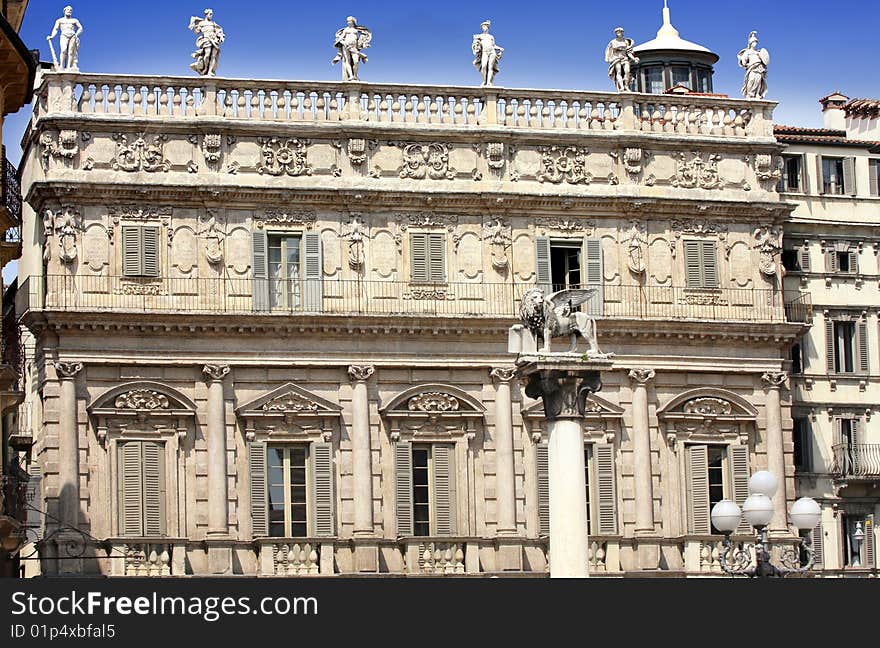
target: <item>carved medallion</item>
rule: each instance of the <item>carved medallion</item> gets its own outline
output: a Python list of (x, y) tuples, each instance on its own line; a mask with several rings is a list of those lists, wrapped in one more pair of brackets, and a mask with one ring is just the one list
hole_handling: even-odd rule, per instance
[(116, 143), (116, 150), (115, 157), (111, 165), (112, 169), (133, 172), (143, 171), (148, 172), (168, 172), (171, 168), (171, 162), (164, 157), (164, 146), (168, 136), (162, 135), (155, 136), (149, 141), (143, 136), (139, 136), (129, 145), (128, 136), (123, 134), (117, 134), (112, 137)]
[(216, 164), (220, 162), (221, 156), (222, 135), (218, 133), (213, 134), (205, 134), (202, 139), (202, 150), (205, 161), (209, 164)]
[(781, 171), (778, 164), (774, 164), (774, 157), (769, 154), (756, 154), (754, 157), (754, 166), (757, 178), (761, 181), (767, 181), (774, 182), (779, 180), (781, 176)]
[(504, 148), (504, 144), (500, 142), (491, 142), (486, 144), (485, 151), (485, 156), (487, 161), (487, 165), (492, 169), (499, 170), (503, 168), (504, 164), (504, 157), (505, 153)]
[(460, 405), (458, 399), (446, 393), (440, 392), (425, 392), (409, 399), (407, 408), (411, 411), (419, 411), (432, 413), (443, 412), (458, 411)]
[(142, 389), (140, 390), (133, 390), (117, 396), (115, 403), (115, 408), (120, 409), (148, 410), (167, 409), (171, 408), (169, 400), (165, 395), (153, 390)]
[(268, 412), (313, 412), (319, 409), (318, 404), (300, 395), (293, 392), (289, 392), (273, 399), (264, 404), (261, 409)]
[(678, 158), (676, 174), (671, 183), (675, 188), (690, 188), (713, 189), (720, 188), (724, 185), (719, 175), (717, 166), (722, 156), (715, 154), (708, 154), (705, 159), (701, 153), (694, 153), (689, 161), (686, 153), (681, 153)]
[(732, 406), (730, 402), (719, 398), (704, 397), (694, 399), (684, 403), (683, 410), (685, 414), (695, 414), (711, 416), (728, 415), (732, 414)]
[(273, 176), (280, 176), (284, 175), (295, 176), (311, 175), (313, 170), (307, 160), (307, 150), (308, 140), (296, 138), (282, 140), (273, 137), (268, 139), (259, 137), (258, 141), (261, 145), (261, 159), (256, 170), (261, 174), (267, 174)]
[(403, 149), (403, 165), (398, 169), (398, 174), (401, 179), (423, 179), (428, 178), (437, 180), (442, 179), (455, 179), (456, 170), (449, 165), (449, 155), (451, 147), (447, 144), (438, 143), (422, 144), (411, 143), (398, 145)]
[(762, 274), (768, 277), (775, 277), (778, 267), (775, 259), (782, 249), (782, 229), (778, 227), (768, 226), (760, 226), (754, 230), (753, 235), (755, 242), (754, 248), (758, 250), (760, 255), (759, 270)]
[(592, 180), (592, 174), (588, 172), (586, 167), (588, 153), (588, 149), (580, 147), (562, 147), (552, 146), (550, 147), (539, 147), (538, 150), (541, 154), (541, 170), (537, 173), (536, 178), (539, 182), (546, 182), (557, 184), (565, 182), (569, 184), (589, 184)]

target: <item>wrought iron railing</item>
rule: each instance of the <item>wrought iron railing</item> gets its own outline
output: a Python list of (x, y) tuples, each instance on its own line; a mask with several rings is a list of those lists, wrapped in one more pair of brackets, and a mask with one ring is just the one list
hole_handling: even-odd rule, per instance
[(880, 479), (880, 444), (856, 444), (840, 443), (833, 446), (833, 458), (832, 473), (837, 476), (844, 478), (855, 477), (870, 478), (875, 477)]
[[(241, 278), (146, 278), (111, 276), (51, 275), (24, 279), (19, 290), (17, 308), (19, 316), (30, 310), (89, 312), (113, 312), (295, 315), (304, 314), (433, 316), (505, 318), (518, 318), (521, 298), (535, 284), (519, 283), (472, 283), (468, 282), (426, 283), (348, 280), (299, 281)], [(667, 320), (713, 320), (755, 322), (805, 321), (792, 319), (803, 315), (804, 309), (790, 307), (779, 291), (752, 289), (694, 289), (664, 286), (604, 285), (600, 291), (601, 299), (585, 306), (591, 313), (605, 318)]]
[(4, 241), (8, 243), (20, 243), (21, 239), (22, 200), (19, 174), (16, 168), (5, 156), (5, 147), (3, 147), (2, 168), (2, 174), (0, 174), (0, 187), (2, 187), (2, 203), (6, 210), (12, 225), (6, 232)]

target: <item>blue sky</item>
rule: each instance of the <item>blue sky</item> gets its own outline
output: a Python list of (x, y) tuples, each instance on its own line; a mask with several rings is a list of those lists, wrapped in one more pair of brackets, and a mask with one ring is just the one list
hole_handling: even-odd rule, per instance
[[(83, 24), (79, 67), (86, 72), (188, 75), (195, 37), (187, 29), (189, 18), (210, 5), (227, 35), (219, 70), (221, 76), (244, 78), (330, 80), (340, 79), (340, 67), (330, 65), (333, 35), (351, 12), (375, 34), (368, 61), (359, 74), (364, 81), (467, 85), (477, 85), (480, 77), (472, 66), (471, 39), (484, 19), (492, 19), (492, 32), (505, 51), (497, 84), (510, 87), (612, 90), (603, 58), (606, 44), (619, 24), (639, 43), (652, 39), (661, 23), (662, 0), (601, 1), (597, 0), (481, 2), (450, 0), (431, 3), (359, 0), (351, 3), (208, 0), (203, 3), (160, 0), (145, 2), (110, 0), (73, 0), (74, 14)], [(863, 3), (861, 15), (835, 9), (835, 3), (824, 0), (739, 0), (731, 3), (706, 0), (670, 0), (673, 22), (684, 38), (701, 44), (722, 56), (715, 68), (715, 91), (738, 97), (743, 76), (735, 61), (751, 30), (759, 31), (760, 45), (771, 52), (768, 99), (778, 100), (777, 122), (807, 126), (821, 126), (818, 98), (836, 89), (852, 97), (880, 97), (880, 76), (876, 67), (880, 12)], [(65, 4), (64, 0), (30, 0), (21, 33), (29, 48), (40, 48), (44, 60), (52, 59), (45, 39)], [(3, 132), (9, 158), (16, 163), (20, 157), (19, 142), (30, 114), (27, 108), (7, 118)]]

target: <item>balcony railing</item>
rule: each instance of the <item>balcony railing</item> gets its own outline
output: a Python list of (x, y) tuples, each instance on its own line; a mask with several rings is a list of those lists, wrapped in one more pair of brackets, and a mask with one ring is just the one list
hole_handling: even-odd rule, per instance
[[(287, 281), (221, 278), (136, 278), (132, 277), (51, 275), (24, 279), (18, 294), (17, 313), (22, 316), (26, 311), (171, 313), (215, 314), (301, 315), (312, 314), (349, 315), (514, 318), (518, 317), (521, 298), (535, 284), (515, 283), (423, 283), (349, 280)], [(749, 289), (697, 290), (677, 287), (624, 285), (605, 285), (601, 291), (601, 304), (597, 303), (592, 312), (607, 319), (697, 320), (759, 322), (785, 322), (802, 312), (785, 304), (780, 291)]]
[(880, 478), (880, 444), (853, 444), (841, 443), (833, 446), (834, 461), (832, 467), (832, 473), (836, 476), (842, 478)]
[(184, 120), (204, 116), (252, 122), (294, 123), (313, 122), (365, 122), (377, 124), (428, 124), (442, 128), (464, 128), (482, 125), (518, 129), (550, 129), (602, 131), (634, 131), (732, 137), (772, 137), (772, 102), (721, 97), (656, 95), (625, 93), (348, 82), (266, 81), (247, 79), (211, 79), (58, 73), (46, 75), (46, 81), (38, 93), (37, 116), (50, 112), (100, 115), (111, 118), (137, 117), (142, 120)]
[(21, 243), (22, 201), (19, 173), (16, 168), (5, 156), (5, 147), (3, 147), (2, 168), (0, 175), (0, 189), (2, 189), (2, 204), (8, 214), (8, 218), (12, 226), (6, 230), (4, 241), (8, 243)]

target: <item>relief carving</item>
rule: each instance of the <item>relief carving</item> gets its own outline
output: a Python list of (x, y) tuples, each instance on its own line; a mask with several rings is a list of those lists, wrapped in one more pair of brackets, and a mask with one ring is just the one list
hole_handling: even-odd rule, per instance
[(202, 224), (200, 216), (200, 228), (199, 235), (203, 237), (205, 241), (205, 253), (207, 261), (212, 265), (217, 265), (223, 262), (224, 258), (223, 249), (223, 244), (225, 237), (225, 233), (217, 225), (215, 214), (209, 211), (207, 220)]
[(494, 170), (500, 170), (504, 167), (505, 159), (505, 145), (501, 142), (491, 142), (486, 144), (485, 149), (485, 157), (487, 161), (487, 165)]
[(758, 250), (760, 254), (759, 271), (767, 277), (775, 277), (777, 270), (776, 258), (782, 249), (782, 229), (778, 227), (768, 226), (760, 226), (754, 230), (753, 235), (755, 242), (754, 248)]
[(201, 148), (205, 162), (209, 165), (218, 165), (221, 159), (222, 134), (217, 133), (203, 135)]
[(720, 188), (724, 185), (719, 175), (717, 166), (722, 156), (715, 154), (708, 154), (705, 160), (701, 153), (694, 153), (689, 161), (687, 154), (681, 153), (678, 158), (676, 174), (671, 183), (675, 188), (690, 188), (713, 189)]
[(76, 130), (70, 130), (66, 129), (59, 132), (57, 138), (50, 132), (45, 132), (41, 134), (39, 141), (42, 148), (41, 154), (44, 171), (48, 171), (49, 163), (49, 159), (61, 159), (70, 163), (76, 157), (79, 152), (79, 147), (77, 141), (78, 134)]
[(704, 397), (691, 400), (684, 404), (683, 409), (684, 413), (689, 414), (696, 414), (708, 416), (730, 415), (732, 412), (732, 406), (730, 402), (719, 398)]
[(508, 268), (510, 263), (507, 253), (507, 249), (511, 246), (512, 240), (512, 228), (504, 222), (501, 218), (496, 217), (483, 224), (483, 240), (489, 242), (491, 255), (491, 261), (493, 268), (499, 271), (504, 271)]
[(264, 404), (261, 409), (268, 412), (313, 412), (319, 409), (318, 404), (296, 393), (290, 392), (273, 399)]
[(148, 410), (167, 409), (171, 408), (169, 400), (165, 395), (153, 390), (141, 389), (143, 390), (133, 390), (120, 395), (115, 399), (115, 408), (120, 409)]
[(399, 224), (400, 230), (405, 231), (410, 227), (422, 228), (445, 227), (449, 232), (453, 232), (459, 221), (459, 216), (452, 214), (440, 214), (428, 212), (422, 213), (412, 213), (407, 215), (407, 223), (403, 223)]
[(781, 171), (778, 164), (774, 164), (774, 159), (772, 155), (768, 154), (756, 154), (754, 157), (754, 166), (757, 178), (761, 181), (774, 182), (778, 181), (781, 176)]
[(255, 221), (256, 227), (261, 229), (267, 225), (284, 225), (301, 226), (307, 229), (311, 229), (314, 225), (317, 219), (316, 212), (312, 210), (292, 211), (290, 212), (278, 210), (267, 210), (260, 216), (255, 216)]
[(538, 150), (541, 154), (541, 169), (535, 177), (540, 182), (549, 182), (555, 184), (566, 182), (570, 184), (589, 184), (592, 180), (592, 174), (587, 171), (586, 166), (588, 149), (580, 147), (562, 147), (552, 146), (550, 147), (539, 147)]
[(307, 150), (308, 140), (296, 138), (282, 140), (274, 138), (258, 138), (258, 142), (261, 146), (261, 158), (256, 168), (259, 174), (267, 174), (275, 177), (284, 175), (293, 176), (312, 175), (313, 168), (307, 162)]
[(44, 233), (45, 237), (43, 255), (44, 261), (48, 262), (51, 257), (51, 240), (53, 235), (57, 240), (60, 261), (66, 265), (72, 263), (78, 257), (77, 240), (77, 233), (83, 231), (83, 221), (81, 213), (73, 207), (66, 206), (59, 210), (55, 211), (49, 209), (45, 210), (43, 219)]
[(359, 271), (363, 268), (365, 260), (364, 249), (364, 242), (366, 230), (360, 215), (352, 213), (351, 220), (348, 224), (343, 226), (341, 238), (348, 240), (348, 263), (350, 268), (355, 271)]
[(538, 218), (535, 222), (536, 227), (542, 230), (551, 230), (569, 234), (581, 233), (586, 236), (590, 236), (595, 232), (596, 222), (592, 220), (583, 220), (559, 218)]
[(458, 399), (448, 394), (441, 392), (425, 392), (409, 399), (408, 404), (409, 411), (418, 411), (431, 413), (457, 411), (460, 406)]
[(623, 240), (627, 243), (627, 265), (630, 271), (637, 275), (642, 275), (646, 269), (646, 251), (647, 241), (646, 228), (644, 224), (637, 220), (632, 220), (630, 229)]
[(143, 135), (137, 137), (130, 146), (128, 142), (128, 136), (123, 134), (114, 134), (113, 139), (116, 143), (116, 154), (111, 166), (113, 170), (120, 170), (128, 172), (168, 172), (171, 168), (171, 162), (164, 157), (164, 145), (168, 138), (164, 135), (155, 135), (149, 143)]
[(403, 164), (398, 170), (398, 174), (401, 179), (423, 179), (427, 177), (431, 179), (455, 179), (456, 170), (449, 165), (449, 154), (451, 149), (451, 145), (439, 143), (422, 144), (411, 143), (407, 144), (398, 144), (403, 150)]

